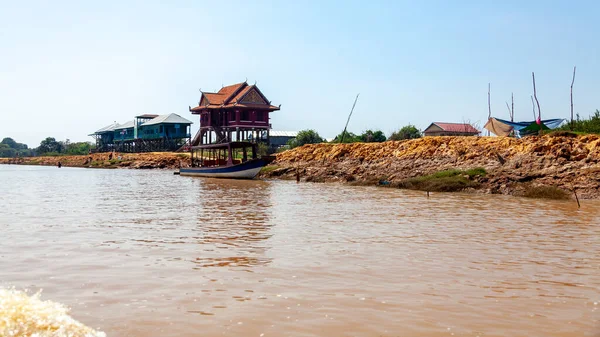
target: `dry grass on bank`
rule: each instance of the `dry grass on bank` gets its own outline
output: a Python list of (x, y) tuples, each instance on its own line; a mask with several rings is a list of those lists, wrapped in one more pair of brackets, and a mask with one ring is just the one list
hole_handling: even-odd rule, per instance
[(559, 200), (563, 200), (570, 199), (570, 193), (564, 190), (557, 187), (553, 186), (540, 185), (536, 186), (528, 184), (524, 186), (522, 190), (515, 193), (514, 195), (529, 198), (546, 199)]

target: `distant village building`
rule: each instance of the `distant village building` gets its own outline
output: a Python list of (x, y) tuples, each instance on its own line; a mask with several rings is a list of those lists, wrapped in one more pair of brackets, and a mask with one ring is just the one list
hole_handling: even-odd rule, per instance
[(296, 138), (299, 132), (295, 131), (277, 131), (271, 130), (270, 133), (270, 146), (274, 148), (278, 148), (287, 145), (288, 141), (289, 141)]
[(221, 88), (217, 93), (201, 92), (201, 96), (197, 107), (189, 108), (190, 112), (200, 116), (200, 129), (192, 141), (192, 146), (237, 141), (248, 141), (269, 143), (269, 132), (271, 128), (269, 113), (279, 110), (281, 106), (273, 106), (256, 85), (250, 85), (244, 82)]
[(471, 125), (467, 123), (454, 123), (434, 122), (426, 128), (423, 132), (425, 136), (473, 136), (477, 135), (481, 132), (475, 128)]
[(191, 136), (190, 129), (192, 122), (176, 114), (175, 113), (163, 115), (153, 115), (147, 114), (136, 116), (134, 120), (122, 124), (114, 123), (102, 128), (89, 136), (95, 137), (96, 143), (96, 152), (102, 152), (114, 151), (121, 152), (142, 152), (165, 151), (176, 151), (188, 142)]

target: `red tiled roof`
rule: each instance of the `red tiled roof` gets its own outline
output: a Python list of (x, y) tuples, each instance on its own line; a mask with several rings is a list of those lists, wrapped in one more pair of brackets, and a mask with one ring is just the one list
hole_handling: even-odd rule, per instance
[(246, 87), (237, 94), (231, 101), (231, 102), (235, 102), (238, 101), (255, 86), (253, 84), (252, 86), (248, 86)]
[[(218, 94), (224, 95), (225, 97), (224, 102), (226, 102), (230, 101), (232, 97), (231, 96), (238, 92), (239, 89), (245, 86), (248, 86), (246, 82), (242, 82), (244, 83), (240, 83), (223, 87), (219, 90)], [(214, 104), (212, 101), (210, 102)]]
[(480, 131), (476, 129), (471, 125), (467, 123), (449, 123), (439, 122), (435, 122), (431, 124), (435, 124), (436, 125), (445, 131), (452, 132), (476, 133), (479, 133)]
[(274, 111), (276, 110), (280, 110), (280, 108), (276, 106), (271, 105), (255, 104), (242, 103), (236, 104), (232, 103), (232, 104), (221, 105), (217, 105), (199, 106), (190, 109), (190, 111), (194, 112), (201, 111), (205, 109), (212, 109), (233, 108), (235, 107), (240, 108), (252, 108), (257, 109)]
[(221, 94), (217, 93), (203, 93), (204, 95), (208, 100), (210, 104), (221, 105), (227, 97)]
[[(260, 108), (265, 109), (265, 105), (259, 104), (237, 104), (238, 101), (251, 90), (255, 88), (260, 94), (260, 90), (254, 85), (249, 85), (245, 82), (223, 87), (216, 93), (203, 92), (204, 97), (208, 100), (209, 104), (195, 107), (190, 109), (190, 111), (200, 111), (204, 109), (227, 108), (235, 107), (250, 108)], [(269, 104), (267, 109), (272, 111), (280, 109), (278, 107)], [(262, 97), (264, 97), (261, 92)]]

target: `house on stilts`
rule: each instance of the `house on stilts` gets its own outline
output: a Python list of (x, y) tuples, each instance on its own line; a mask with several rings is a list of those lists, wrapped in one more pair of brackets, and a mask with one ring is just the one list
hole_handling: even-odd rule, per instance
[(273, 106), (256, 85), (250, 85), (246, 82), (222, 87), (217, 93), (202, 92), (197, 107), (188, 107), (192, 114), (199, 115), (200, 123), (200, 129), (190, 144), (194, 146), (237, 141), (250, 141), (255, 143), (262, 142), (269, 144), (269, 134), (271, 127), (269, 114), (274, 111), (280, 110), (280, 106)]
[(95, 138), (96, 144), (95, 152), (107, 152), (111, 151), (124, 152), (149, 152), (176, 151), (186, 144), (189, 144), (191, 136), (191, 126), (192, 122), (176, 114), (159, 115), (145, 114), (136, 116), (134, 120), (122, 124), (114, 123), (103, 128), (90, 135)]

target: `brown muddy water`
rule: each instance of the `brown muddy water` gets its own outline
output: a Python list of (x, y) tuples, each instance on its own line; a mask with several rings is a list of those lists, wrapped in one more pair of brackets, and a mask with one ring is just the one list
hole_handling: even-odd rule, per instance
[(0, 166), (0, 286), (43, 291), (43, 298), (69, 305), (74, 318), (111, 336), (537, 336), (597, 336), (600, 331), (600, 201), (583, 201), (581, 211), (574, 202), (532, 200), (500, 196), (457, 194), (432, 194), (428, 200), (422, 192), (277, 181), (228, 181), (175, 176), (169, 171), (102, 170), (44, 167)]

